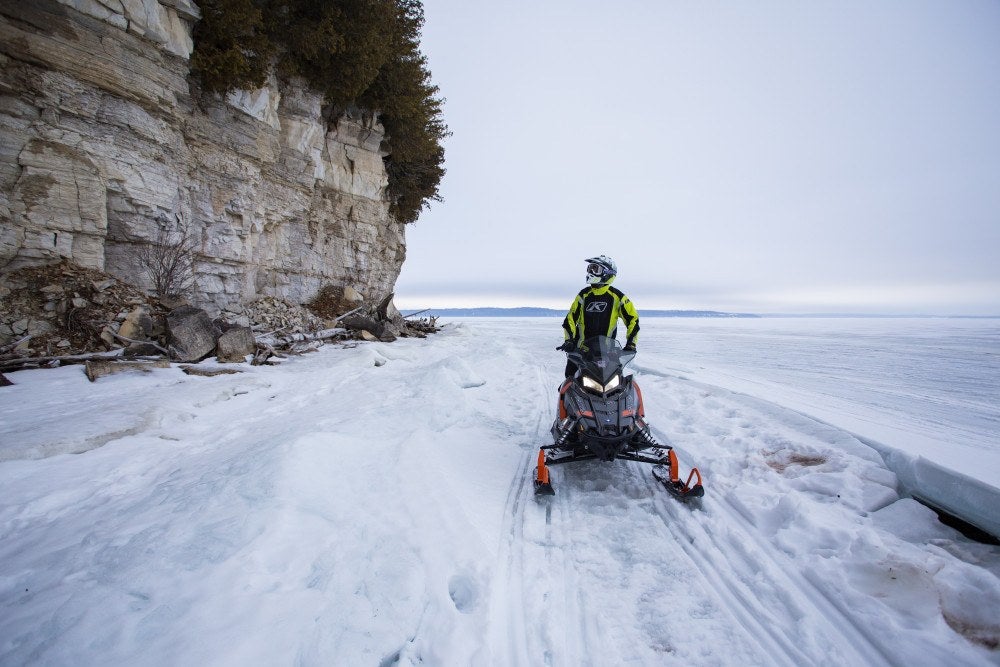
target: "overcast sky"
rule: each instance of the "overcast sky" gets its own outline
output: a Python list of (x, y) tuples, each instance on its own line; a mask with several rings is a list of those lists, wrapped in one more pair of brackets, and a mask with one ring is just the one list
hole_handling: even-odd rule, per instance
[(867, 313), (1000, 314), (1000, 3), (996, 0), (864, 0), (756, 2), (556, 0), (493, 2), (424, 0), (423, 50), (445, 102), (444, 118), (454, 135), (447, 140), (443, 198), (406, 229), (408, 256), (397, 284), (397, 305), (404, 311), (425, 307), (538, 305), (564, 309), (585, 282), (585, 257), (606, 253), (619, 263), (618, 287), (645, 309), (704, 309), (766, 313), (847, 312)]

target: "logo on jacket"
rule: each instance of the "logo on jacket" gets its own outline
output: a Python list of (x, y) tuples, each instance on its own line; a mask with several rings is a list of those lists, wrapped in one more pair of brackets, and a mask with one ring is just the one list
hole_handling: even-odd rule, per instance
[(593, 302), (586, 307), (586, 312), (599, 313), (603, 313), (607, 308), (608, 303), (604, 302)]

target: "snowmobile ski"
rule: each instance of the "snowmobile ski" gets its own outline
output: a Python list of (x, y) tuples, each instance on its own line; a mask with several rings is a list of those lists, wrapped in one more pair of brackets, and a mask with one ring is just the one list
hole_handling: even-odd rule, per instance
[[(671, 449), (669, 466), (656, 465), (652, 470), (654, 478), (664, 486), (671, 495), (684, 502), (704, 496), (704, 489), (700, 472), (696, 467), (692, 469), (686, 482), (679, 480), (676, 454)], [(696, 480), (692, 486), (692, 480)]]
[(539, 450), (538, 464), (535, 470), (534, 487), (535, 495), (554, 495), (554, 490), (549, 479), (549, 473), (546, 463), (544, 451)]

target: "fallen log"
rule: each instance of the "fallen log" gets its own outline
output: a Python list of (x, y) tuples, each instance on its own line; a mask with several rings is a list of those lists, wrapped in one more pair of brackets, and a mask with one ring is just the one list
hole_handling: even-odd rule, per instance
[(115, 333), (110, 334), (120, 341), (132, 344), (140, 344), (149, 345), (156, 349), (165, 355), (169, 356), (169, 351), (152, 341), (141, 341), (125, 337)]
[(4, 354), (10, 351), (15, 349), (19, 346), (29, 341), (33, 336), (28, 334), (19, 340), (0, 347), (0, 354)]
[(113, 360), (121, 357), (124, 349), (120, 349), (109, 352), (58, 356), (19, 357), (0, 361), (0, 371), (10, 371), (41, 366), (56, 366), (64, 364), (77, 364), (100, 360)]
[(291, 344), (284, 352), (290, 355), (300, 355), (317, 351), (323, 346), (323, 341), (307, 341), (305, 342), (299, 342)]
[(276, 347), (289, 346), (295, 343), (325, 340), (340, 337), (350, 336), (348, 330), (343, 328), (338, 327), (332, 329), (322, 330), (313, 334), (296, 333), (280, 337), (263, 336), (255, 337), (255, 341), (259, 347)]
[(135, 370), (148, 373), (155, 368), (170, 368), (170, 362), (166, 360), (134, 361), (102, 360), (92, 361), (86, 361), (85, 373), (92, 383), (101, 377), (125, 371)]
[(337, 317), (338, 321), (342, 319), (358, 312), (362, 310), (365, 306), (359, 306)]
[(182, 365), (181, 368), (184, 373), (190, 375), (206, 377), (210, 377), (227, 374), (232, 374), (244, 372), (242, 370), (228, 367), (201, 367), (190, 365)]

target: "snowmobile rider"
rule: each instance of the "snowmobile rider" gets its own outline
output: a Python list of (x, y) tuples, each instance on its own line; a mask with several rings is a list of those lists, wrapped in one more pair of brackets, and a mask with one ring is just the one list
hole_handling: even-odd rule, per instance
[[(616, 263), (609, 257), (602, 255), (587, 259), (587, 286), (577, 294), (563, 323), (565, 342), (557, 350), (572, 351), (586, 339), (599, 335), (616, 337), (618, 320), (622, 320), (626, 328), (626, 342), (624, 347), (625, 351), (635, 351), (639, 327), (639, 318), (635, 306), (624, 293), (611, 285), (617, 274)], [(565, 372), (566, 379), (572, 377), (577, 369), (577, 365), (568, 360)]]

